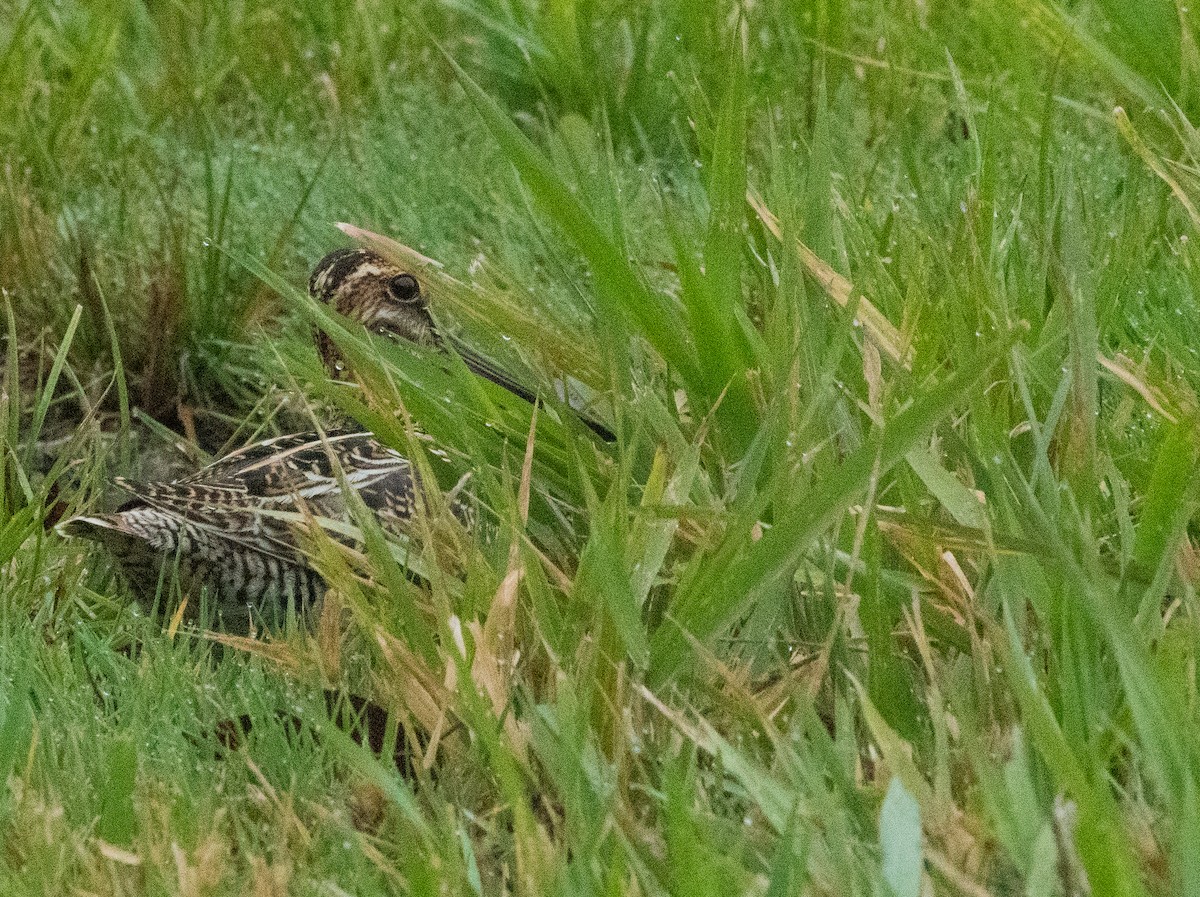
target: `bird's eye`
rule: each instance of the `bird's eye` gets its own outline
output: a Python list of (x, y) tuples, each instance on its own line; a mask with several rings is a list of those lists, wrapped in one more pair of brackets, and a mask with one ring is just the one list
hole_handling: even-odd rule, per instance
[(391, 331), (387, 325), (378, 325), (375, 329), (377, 334), (382, 335), (389, 335)]
[(410, 274), (403, 273), (392, 277), (388, 283), (388, 289), (393, 298), (401, 302), (410, 302), (418, 298), (420, 293), (420, 287), (417, 279)]

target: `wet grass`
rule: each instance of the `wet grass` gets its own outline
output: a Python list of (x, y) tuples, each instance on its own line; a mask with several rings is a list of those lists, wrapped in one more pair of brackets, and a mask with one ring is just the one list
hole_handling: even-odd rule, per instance
[[(1196, 37), (1189, 17), (1164, 0), (1135, 21), (1119, 3), (929, 3), (898, 11), (865, 3), (604, 5), (468, 2), (178, 5), (0, 3), (0, 284), (5, 300), (0, 482), (0, 878), (16, 893), (342, 893), (1167, 894), (1199, 892), (1200, 754), (1196, 745), (1198, 404)], [(183, 470), (260, 434), (310, 426), (312, 417), (351, 416), (415, 459), (444, 490), (470, 472), (485, 524), (467, 537), (434, 500), (410, 559), (428, 583), (407, 580), (383, 534), (363, 519), (365, 579), (328, 545), (311, 545), (340, 598), (309, 626), (255, 639), (175, 625), (170, 587), (158, 607), (138, 607), (101, 553), (53, 532), (58, 515), (113, 504), (107, 477)], [(549, 398), (535, 411), (423, 353), (379, 345), (308, 302), (301, 292), (310, 265), (355, 235), (414, 267), (445, 321)], [(366, 695), (391, 715), (379, 755), (331, 722), (326, 696)], [(327, 328), (358, 375), (357, 388), (325, 383), (308, 342), (311, 325)], [(617, 436), (596, 440), (553, 395), (562, 380)], [(394, 745), (407, 745), (410, 769), (393, 768)]]

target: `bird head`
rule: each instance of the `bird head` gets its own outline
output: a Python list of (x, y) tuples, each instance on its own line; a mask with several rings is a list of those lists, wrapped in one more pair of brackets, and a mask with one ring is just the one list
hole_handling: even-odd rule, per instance
[[(366, 327), (369, 332), (389, 337), (398, 342), (412, 342), (442, 351), (451, 350), (459, 356), (468, 369), (528, 402), (537, 402), (536, 393), (454, 335), (442, 336), (430, 312), (428, 299), (416, 277), (374, 251), (361, 248), (342, 248), (329, 253), (316, 266), (309, 280), (310, 295), (332, 307), (338, 313)], [(346, 376), (346, 366), (329, 336), (319, 329), (315, 334), (318, 349), (329, 373), (338, 378)], [(582, 415), (583, 423), (607, 441), (614, 438), (609, 428)]]
[[(342, 248), (329, 253), (316, 266), (309, 280), (309, 295), (327, 304), (340, 314), (364, 326), (370, 332), (427, 346), (441, 346), (441, 339), (429, 310), (428, 301), (416, 277), (374, 252), (360, 248)], [(332, 373), (341, 373), (344, 366), (331, 340), (323, 333), (317, 333), (318, 350)]]

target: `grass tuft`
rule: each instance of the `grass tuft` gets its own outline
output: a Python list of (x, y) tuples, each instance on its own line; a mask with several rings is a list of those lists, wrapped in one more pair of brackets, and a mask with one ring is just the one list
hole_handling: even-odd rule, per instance
[[(952, 4), (598, 4), (493, 0), (179, 5), (0, 0), (0, 725), (0, 879), (15, 889), (116, 893), (1159, 894), (1200, 894), (1196, 668), (1200, 233), (1196, 23), (1172, 2)], [(63, 515), (117, 505), (109, 478), (167, 479), (258, 437), (354, 421), (412, 459), (427, 493), (407, 540), (392, 538), (352, 499), (338, 542), (295, 515), (308, 552), (333, 588), (322, 609), (270, 632), (206, 632), (212, 609), (165, 574), (154, 607), (140, 606), (104, 554), (53, 529)], [(381, 342), (302, 294), (310, 265), (346, 241), (366, 243), (415, 271), (443, 328), (530, 386), (536, 407), (473, 375), (457, 356)], [(310, 347), (313, 327), (328, 333), (355, 376), (331, 383)], [(476, 515), (469, 527), (450, 509), (462, 498)]]

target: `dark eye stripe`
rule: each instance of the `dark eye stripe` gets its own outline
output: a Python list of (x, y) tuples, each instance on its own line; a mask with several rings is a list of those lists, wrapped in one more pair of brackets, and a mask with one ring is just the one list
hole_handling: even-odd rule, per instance
[(343, 281), (366, 261), (370, 260), (373, 254), (359, 248), (352, 247), (335, 250), (324, 257), (317, 265), (310, 279), (309, 286), (310, 293), (320, 299), (326, 299)]

